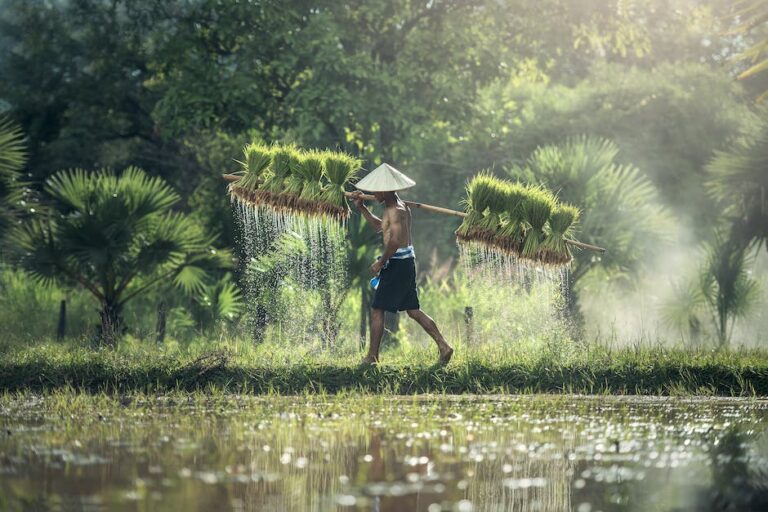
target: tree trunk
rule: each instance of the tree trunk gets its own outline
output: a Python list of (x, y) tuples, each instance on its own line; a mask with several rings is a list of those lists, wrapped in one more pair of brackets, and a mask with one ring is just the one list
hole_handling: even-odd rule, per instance
[(571, 272), (567, 272), (565, 277), (566, 285), (560, 288), (566, 288), (561, 290), (564, 296), (564, 307), (562, 313), (566, 322), (567, 329), (572, 339), (576, 340), (583, 339), (585, 328), (585, 320), (579, 304), (578, 297), (574, 289), (578, 278)]
[(474, 311), (472, 306), (466, 306), (464, 309), (465, 335), (465, 342), (467, 347), (473, 346), (474, 342)]
[(121, 316), (121, 310), (120, 306), (110, 302), (103, 302), (100, 314), (101, 320), (99, 339), (101, 343), (113, 347), (117, 345), (118, 339), (123, 328)]
[[(724, 306), (720, 305), (718, 309), (719, 325), (719, 344), (722, 349), (727, 345), (728, 340), (727, 337), (727, 312)], [(721, 303), (725, 299), (721, 298)]]
[(386, 343), (395, 346), (399, 346), (399, 340), (398, 336), (399, 330), (400, 317), (399, 313), (387, 312), (385, 314), (385, 326), (384, 339), (382, 344)]
[(158, 307), (158, 312), (156, 328), (156, 340), (159, 345), (164, 342), (166, 332), (167, 306), (165, 301), (161, 301)]
[(66, 333), (66, 299), (62, 299), (60, 302), (60, 306), (56, 338), (57, 336), (57, 341), (62, 341)]
[(261, 304), (256, 304), (253, 311), (251, 324), (252, 328), (252, 334), (254, 343), (259, 344), (263, 342), (268, 324), (269, 316), (267, 308)]
[(328, 289), (328, 284), (326, 283), (322, 293), (323, 310), (321, 311), (322, 319), (322, 334), (321, 332), (323, 347), (327, 348), (331, 347), (335, 342), (338, 334), (337, 329), (337, 323), (338, 309), (334, 308), (331, 293)]

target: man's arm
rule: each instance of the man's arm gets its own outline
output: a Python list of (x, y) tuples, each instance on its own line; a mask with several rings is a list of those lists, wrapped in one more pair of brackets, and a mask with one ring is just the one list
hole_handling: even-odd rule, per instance
[(371, 213), (365, 205), (363, 199), (358, 196), (363, 194), (356, 190), (355, 194), (352, 198), (358, 210), (359, 210), (376, 232), (382, 232), (382, 220), (376, 216)]

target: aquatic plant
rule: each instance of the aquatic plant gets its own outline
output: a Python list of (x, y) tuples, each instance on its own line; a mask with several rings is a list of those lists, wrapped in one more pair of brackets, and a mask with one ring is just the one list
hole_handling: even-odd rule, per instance
[(280, 202), (280, 206), (286, 208), (290, 209), (294, 208), (298, 201), (300, 195), (304, 186), (304, 180), (301, 175), (303, 169), (305, 157), (304, 153), (297, 153), (296, 158), (289, 161), (290, 174), (284, 179), (284, 187), (281, 194)]
[(325, 161), (322, 154), (318, 151), (312, 150), (305, 153), (300, 165), (297, 168), (296, 173), (302, 180), (302, 188), (299, 197), (305, 201), (314, 201), (318, 199), (322, 191), (322, 185), (321, 181), (324, 175)]
[(274, 145), (272, 152), (272, 161), (271, 172), (265, 179), (261, 188), (274, 194), (278, 194), (282, 192), (284, 188), (284, 182), (291, 172), (292, 163), (299, 158), (298, 149), (293, 145)]
[(325, 205), (325, 213), (334, 214), (345, 219), (348, 216), (349, 212), (345, 195), (345, 186), (356, 178), (356, 174), (360, 169), (362, 164), (361, 160), (342, 152), (324, 152), (325, 174), (328, 182), (321, 192), (320, 199)]
[(576, 206), (565, 204), (558, 204), (554, 209), (549, 220), (549, 229), (541, 246), (542, 250), (546, 251), (545, 259), (552, 263), (569, 262), (572, 256), (566, 240), (572, 236), (580, 215), (580, 211)]
[(468, 216), (464, 220), (456, 232), (459, 238), (471, 239), (474, 233), (478, 228), (483, 218), (484, 213), (488, 208), (496, 181), (499, 181), (488, 171), (482, 171), (470, 179), (466, 186), (466, 197), (464, 202)]
[(556, 200), (552, 193), (540, 185), (532, 185), (526, 188), (526, 196), (523, 204), (524, 220), (530, 228), (526, 232), (521, 253), (522, 256), (531, 259), (536, 259), (537, 253), (544, 238), (544, 228), (551, 215), (552, 211), (556, 205)]
[(272, 149), (268, 146), (260, 142), (252, 142), (244, 147), (243, 151), (245, 160), (244, 162), (240, 162), (244, 172), (242, 179), (238, 181), (237, 186), (249, 190), (254, 190), (258, 188), (262, 180), (264, 175), (268, 170), (272, 162)]
[(498, 233), (496, 240), (497, 245), (511, 252), (519, 252), (525, 231), (525, 226), (523, 222), (524, 211), (523, 210), (523, 203), (526, 197), (525, 186), (519, 183), (509, 183), (505, 190), (505, 199), (504, 210), (501, 216), (502, 224)]
[(478, 223), (478, 228), (481, 232), (481, 238), (487, 242), (491, 243), (495, 238), (498, 233), (501, 224), (501, 220), (500, 216), (504, 210), (507, 198), (507, 189), (509, 185), (506, 181), (495, 179), (490, 182), (490, 185), (487, 190), (487, 208), (482, 218)]

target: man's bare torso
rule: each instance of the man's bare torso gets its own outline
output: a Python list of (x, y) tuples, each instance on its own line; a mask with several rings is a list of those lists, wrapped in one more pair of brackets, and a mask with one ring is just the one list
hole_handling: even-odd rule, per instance
[[(398, 200), (396, 205), (386, 208), (382, 220), (382, 229), (384, 245), (388, 247), (393, 231), (399, 235), (392, 239), (392, 242), (397, 244), (397, 247), (406, 247), (411, 245), (411, 213), (409, 209), (403, 202)], [(396, 230), (391, 229), (393, 225), (398, 225), (400, 229)]]

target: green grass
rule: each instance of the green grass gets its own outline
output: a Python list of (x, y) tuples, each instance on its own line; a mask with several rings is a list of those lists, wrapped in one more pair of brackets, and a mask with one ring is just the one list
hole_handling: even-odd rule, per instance
[(0, 348), (0, 391), (48, 391), (70, 387), (89, 392), (109, 391), (220, 390), (235, 392), (294, 394), (301, 393), (356, 391), (370, 393), (410, 394), (419, 393), (546, 393), (745, 396), (768, 395), (768, 352), (760, 350), (718, 351), (639, 347), (616, 349), (598, 345), (585, 345), (564, 355), (558, 351), (501, 350), (497, 347), (483, 346), (471, 348), (457, 346), (457, 354), (447, 368), (435, 368), (433, 348), (392, 349), (382, 354), (382, 364), (375, 368), (359, 368), (360, 354), (329, 353), (314, 347), (287, 347), (269, 343), (257, 346), (242, 341), (194, 342), (183, 348), (172, 343), (160, 348), (129, 339), (118, 350), (95, 350), (82, 344), (45, 342), (26, 347), (4, 346)]

